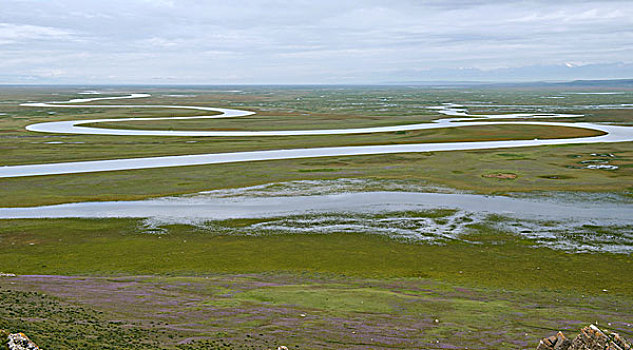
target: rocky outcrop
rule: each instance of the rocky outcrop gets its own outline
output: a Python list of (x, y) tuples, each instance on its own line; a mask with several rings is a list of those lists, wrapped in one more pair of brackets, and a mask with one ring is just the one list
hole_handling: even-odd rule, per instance
[(0, 330), (0, 343), (6, 346), (7, 350), (39, 350), (40, 348), (33, 342), (23, 333), (17, 333), (11, 334), (3, 330)]
[(607, 330), (601, 330), (593, 324), (580, 330), (580, 334), (571, 341), (565, 337), (562, 332), (558, 332), (557, 334), (547, 338), (543, 338), (538, 345), (537, 350), (633, 350), (631, 344), (618, 334)]

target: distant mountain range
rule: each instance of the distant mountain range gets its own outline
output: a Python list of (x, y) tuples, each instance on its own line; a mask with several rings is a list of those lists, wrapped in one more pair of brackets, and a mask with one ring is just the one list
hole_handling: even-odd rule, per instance
[(559, 86), (584, 87), (614, 87), (629, 88), (633, 88), (633, 79), (608, 79), (606, 80), (576, 80), (568, 82), (550, 83), (550, 84)]
[(575, 88), (610, 88), (633, 89), (633, 79), (605, 79), (601, 80), (579, 80), (556, 82), (541, 81), (533, 82), (497, 82), (475, 81), (416, 81), (396, 82), (386, 83), (386, 85), (412, 85), (419, 86), (455, 88), (462, 87), (529, 87), (558, 88), (562, 87)]

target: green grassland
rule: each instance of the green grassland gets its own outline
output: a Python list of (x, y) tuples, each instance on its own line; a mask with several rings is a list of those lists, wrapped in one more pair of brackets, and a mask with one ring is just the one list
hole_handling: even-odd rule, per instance
[[(311, 272), (380, 277), (420, 277), (484, 287), (542, 289), (580, 290), (595, 294), (605, 289), (626, 295), (633, 295), (629, 283), (633, 260), (627, 254), (573, 254), (542, 248), (529, 240), (484, 226), (474, 227), (466, 242), (458, 240), (439, 245), (395, 240), (387, 237), (359, 234), (293, 234), (248, 236), (214, 233), (214, 229), (198, 229), (194, 227), (177, 225), (167, 227), (168, 234), (153, 234), (145, 232), (139, 220), (54, 219), (50, 220), (5, 220), (0, 231), (0, 267), (9, 272), (14, 271), (24, 274), (59, 274), (63, 275), (100, 274), (199, 274), (207, 272), (238, 273), (259, 273), (268, 271)], [(238, 225), (241, 220), (232, 220), (222, 225)]]
[[(50, 176), (0, 180), (3, 191), (1, 206), (25, 206), (91, 200), (135, 199), (302, 179), (328, 179), (345, 177), (395, 179), (436, 184), (483, 193), (502, 193), (510, 191), (545, 191), (552, 190), (575, 191), (607, 191), (630, 192), (632, 145), (628, 143), (597, 145), (581, 145), (497, 150), (347, 157), (259, 162), (76, 175)], [(19, 101), (61, 99), (77, 97), (64, 91), (53, 98), (40, 90), (12, 91), (0, 109), (7, 116), (0, 116), (0, 148), (3, 153), (0, 164), (9, 165), (134, 157), (309, 147), (474, 140), (492, 140), (587, 136), (588, 130), (531, 126), (487, 125), (467, 128), (338, 136), (273, 137), (241, 138), (128, 137), (81, 135), (50, 135), (27, 132), (22, 127), (33, 122), (47, 120), (124, 117), (134, 113), (139, 116), (196, 115), (195, 111), (168, 110), (70, 109), (58, 110), (56, 115), (43, 114), (51, 109), (32, 109), (16, 106)], [(226, 95), (207, 91), (190, 98), (150, 97), (141, 103), (207, 105), (251, 109), (263, 114), (252, 117), (298, 128), (323, 127), (324, 123), (341, 128), (348, 127), (347, 118), (353, 120), (353, 125), (370, 125), (428, 120), (438, 117), (430, 110), (415, 107), (465, 99), (463, 92), (429, 91), (404, 93), (398, 90), (274, 90), (259, 88), (242, 95)], [(616, 158), (608, 160), (621, 168), (613, 171), (584, 169), (580, 162), (593, 159), (591, 153), (612, 153)], [(525, 102), (525, 94), (484, 91), (485, 97), (507, 101), (516, 97), (522, 103), (544, 103), (537, 96)], [(514, 180), (481, 178), (487, 173), (513, 172), (519, 176)], [(386, 96), (391, 96), (397, 106), (387, 112), (378, 110)], [(231, 128), (250, 128), (250, 123), (243, 123), (246, 118), (225, 121)], [(600, 103), (617, 103), (620, 95), (602, 95)], [(211, 128), (219, 120), (207, 120)], [(507, 112), (517, 112), (508, 106)], [(365, 103), (361, 109), (356, 103)], [(352, 109), (343, 108), (351, 104)]]
[[(248, 227), (254, 220), (229, 220), (214, 223), (217, 230), (178, 225), (167, 226), (161, 234), (146, 232), (141, 221), (120, 219), (98, 220), (59, 219), (55, 220), (8, 220), (0, 229), (0, 264), (5, 272), (51, 275), (47, 277), (0, 278), (0, 328), (25, 330), (42, 345), (66, 350), (85, 343), (106, 348), (147, 348), (245, 349), (291, 345), (298, 348), (327, 348), (335, 345), (355, 350), (369, 347), (434, 348), (438, 342), (450, 346), (478, 348), (494, 345), (498, 350), (532, 347), (541, 337), (559, 329), (574, 331), (581, 325), (593, 322), (610, 324), (623, 334), (632, 334), (630, 272), (633, 260), (626, 254), (574, 254), (538, 247), (534, 242), (481, 225), (474, 226), (466, 241), (456, 240), (437, 245), (394, 240), (384, 236), (349, 234), (226, 235), (221, 228)], [(72, 279), (55, 276), (79, 276)], [(191, 343), (177, 345), (186, 339)], [(113, 342), (126, 345), (113, 347)], [(72, 323), (65, 315), (73, 315)]]
[[(74, 349), (79, 347), (142, 349), (260, 349), (286, 345), (292, 348), (534, 348), (539, 338), (559, 329), (574, 331), (595, 320), (627, 335), (633, 333), (631, 273), (633, 262), (630, 254), (564, 252), (544, 247), (531, 240), (482, 224), (471, 226), (465, 240), (451, 240), (436, 244), (398, 240), (384, 236), (348, 233), (316, 234), (232, 234), (231, 228), (248, 228), (254, 220), (228, 220), (203, 228), (171, 224), (158, 233), (147, 229), (142, 219), (47, 219), (43, 220), (1, 220), (0, 225), (0, 272), (51, 276), (0, 277), (0, 328), (27, 331), (43, 348)], [(633, 192), (633, 143), (617, 143), (448, 152), (300, 159), (83, 174), (0, 179), (0, 208), (90, 201), (139, 199), (288, 181), (351, 178), (400, 182), (424, 186), (440, 186), (486, 194), (540, 191), (616, 192), (630, 197)], [(588, 114), (582, 120), (632, 123), (630, 109), (589, 109), (588, 104), (630, 104), (631, 92), (621, 95), (577, 95), (555, 90), (458, 90), (364, 87), (254, 87), (234, 89), (214, 88), (146, 88), (104, 89), (109, 97), (124, 92), (151, 92), (153, 97), (134, 101), (98, 101), (111, 104), (132, 103), (202, 105), (258, 111), (258, 115), (249, 118), (154, 124), (155, 128), (272, 129), (280, 122), (288, 129), (387, 125), (429, 121), (438, 116), (425, 107), (445, 102), (485, 101), (510, 107), (479, 107), (470, 110), (490, 113), (551, 112)], [(581, 129), (483, 125), (471, 128), (343, 136), (264, 138), (173, 138), (35, 134), (22, 129), (28, 124), (41, 121), (139, 116), (181, 116), (207, 114), (194, 111), (148, 109), (60, 109), (16, 107), (20, 102), (76, 99), (78, 88), (50, 88), (3, 88), (0, 114), (0, 165), (301, 147), (581, 136)], [(593, 170), (585, 167), (595, 161), (618, 165), (618, 170)], [(484, 174), (509, 173), (517, 175), (515, 179), (484, 178)], [(542, 98), (561, 95), (564, 99)]]
[[(479, 151), (345, 157), (245, 163), (76, 175), (51, 176), (0, 180), (3, 193), (0, 206), (23, 206), (92, 200), (136, 199), (299, 179), (329, 179), (342, 177), (396, 179), (434, 184), (484, 193), (502, 193), (510, 191), (614, 191), (625, 193), (631, 192), (631, 161), (633, 146), (629, 143), (578, 145)], [(530, 126), (488, 125), (467, 128), (338, 136), (230, 138), (138, 137), (78, 135), (51, 135), (28, 132), (23, 129), (26, 124), (47, 120), (87, 119), (138, 116), (199, 115), (196, 111), (171, 110), (67, 109), (17, 107), (18, 103), (31, 100), (44, 101), (77, 98), (76, 89), (58, 89), (55, 95), (43, 88), (4, 89), (0, 120), (0, 165), (9, 165), (135, 157), (330, 146), (489, 140), (587, 136), (587, 130)], [(221, 89), (188, 89), (174, 90), (150, 88), (135, 90), (153, 93), (152, 97), (135, 101), (98, 101), (105, 104), (138, 103), (196, 105), (242, 108), (259, 112), (257, 116), (227, 120), (195, 121), (213, 128), (249, 129), (278, 127), (301, 128), (365, 126), (429, 121), (439, 116), (425, 107), (449, 101), (458, 103), (479, 100), (510, 106), (502, 108), (488, 108), (490, 112), (505, 113), (529, 110), (533, 112), (578, 111), (579, 105), (625, 103), (631, 95), (565, 95), (566, 99), (550, 100), (541, 97), (562, 93), (554, 91), (483, 90), (479, 91), (388, 88), (289, 88), (251, 87), (239, 93), (228, 93)], [(609, 163), (620, 166), (618, 170), (586, 170), (581, 162), (594, 159), (591, 153), (607, 153), (616, 155)], [(481, 178), (484, 174), (506, 172), (519, 175), (515, 180)], [(615, 110), (587, 109), (592, 118), (611, 118)], [(631, 119), (627, 110), (617, 113), (620, 123)], [(188, 94), (192, 97), (168, 97), (174, 93)], [(188, 128), (179, 121), (169, 127)], [(110, 91), (106, 96), (133, 91)], [(539, 104), (531, 109), (521, 106)], [(48, 115), (52, 110), (59, 114)]]
[[(17, 107), (18, 102), (30, 99), (18, 94), (5, 105), (0, 105), (0, 113), (8, 114), (0, 117), (0, 150), (4, 155), (0, 160), (0, 165), (9, 165), (120, 158), (122, 153), (129, 157), (136, 157), (276, 149), (430, 142), (471, 141), (593, 136), (600, 133), (582, 129), (537, 126), (497, 125), (485, 125), (468, 128), (336, 136), (245, 137), (132, 137), (85, 135), (60, 135), (27, 132), (23, 129), (29, 124), (46, 121), (127, 117), (169, 117), (194, 116), (204, 114), (199, 111), (154, 109), (76, 109)], [(346, 128), (409, 124), (429, 121), (442, 116), (425, 108), (418, 109), (415, 115), (407, 114), (399, 115), (394, 111), (387, 115), (372, 108), (356, 109), (349, 112), (335, 110), (326, 115), (320, 103), (311, 102), (312, 109), (289, 109), (283, 102), (290, 97), (283, 90), (277, 100), (255, 103), (262, 96), (248, 96), (252, 101), (247, 105), (238, 107), (256, 111), (257, 115), (246, 118), (163, 121), (132, 121), (116, 123), (96, 123), (100, 127), (118, 127), (183, 130), (270, 130)], [(237, 107), (212, 94), (184, 100), (158, 97), (126, 101), (98, 101), (104, 104), (155, 104), (206, 105), (228, 107)], [(51, 99), (60, 100), (77, 96), (76, 95), (37, 96), (38, 100), (46, 101)]]

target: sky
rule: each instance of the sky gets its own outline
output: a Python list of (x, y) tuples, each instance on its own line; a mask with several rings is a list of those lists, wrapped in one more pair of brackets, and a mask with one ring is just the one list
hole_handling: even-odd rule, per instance
[(633, 78), (633, 1), (585, 0), (530, 1), (498, 0), (396, 0), (384, 1), (362, 0), (110, 0), (0, 0), (0, 84), (301, 84), (364, 84), (433, 81), (553, 81), (581, 79)]

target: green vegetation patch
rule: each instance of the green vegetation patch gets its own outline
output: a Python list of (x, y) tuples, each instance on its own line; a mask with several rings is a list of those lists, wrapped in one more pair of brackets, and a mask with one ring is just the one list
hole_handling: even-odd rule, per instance
[[(629, 272), (633, 265), (633, 259), (627, 254), (581, 253), (573, 254), (537, 246), (533, 241), (491, 229), (482, 224), (471, 224), (473, 232), (464, 239), (446, 242), (442, 245), (395, 240), (384, 236), (348, 233), (332, 234), (279, 234), (254, 236), (223, 234), (223, 230), (214, 231), (213, 227), (200, 229), (184, 225), (170, 225), (162, 235), (143, 233), (142, 222), (135, 220), (112, 219), (104, 220), (76, 219), (57, 219), (53, 220), (4, 220), (0, 232), (0, 264), (6, 272), (22, 274), (191, 274), (214, 273), (255, 273), (276, 271), (333, 273), (358, 276), (407, 277), (421, 277), (494, 288), (510, 288), (575, 290), (598, 295), (605, 289), (613, 293), (633, 295), (629, 280)], [(238, 226), (245, 224), (233, 220), (229, 225)]]

